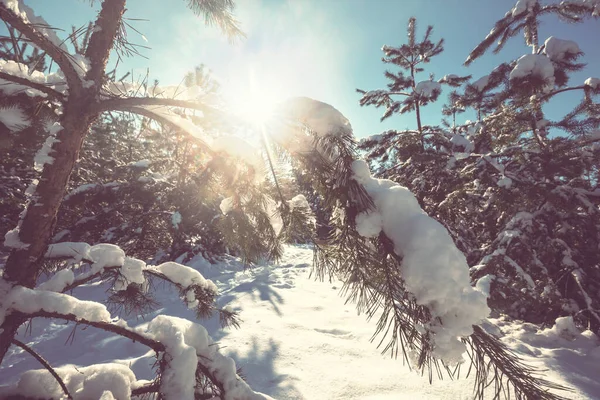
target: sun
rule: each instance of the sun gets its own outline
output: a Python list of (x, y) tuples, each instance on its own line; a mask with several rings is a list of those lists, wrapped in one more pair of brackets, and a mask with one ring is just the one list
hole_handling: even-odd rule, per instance
[(273, 118), (275, 109), (278, 102), (271, 96), (266, 95), (262, 93), (251, 93), (243, 95), (235, 105), (234, 113), (238, 115), (243, 121), (253, 125), (264, 126)]
[(254, 73), (250, 73), (246, 79), (237, 82), (237, 84), (228, 91), (227, 96), (231, 109), (233, 115), (237, 117), (244, 123), (252, 125), (257, 127), (264, 126), (274, 117), (274, 112), (277, 106), (282, 100), (282, 82), (279, 82), (275, 79), (261, 79)]

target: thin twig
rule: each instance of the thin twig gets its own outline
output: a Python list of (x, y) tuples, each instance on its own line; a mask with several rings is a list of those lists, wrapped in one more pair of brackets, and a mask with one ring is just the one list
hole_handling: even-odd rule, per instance
[(56, 380), (69, 400), (72, 400), (73, 398), (69, 392), (63, 380), (62, 379), (45, 359), (31, 348), (22, 342), (15, 338), (13, 338), (12, 343), (17, 346), (24, 350), (32, 356), (41, 364), (45, 367)]

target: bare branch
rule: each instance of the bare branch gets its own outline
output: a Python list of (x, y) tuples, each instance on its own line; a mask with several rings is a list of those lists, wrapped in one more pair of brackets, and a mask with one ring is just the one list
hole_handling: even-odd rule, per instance
[(35, 318), (37, 317), (62, 319), (98, 328), (130, 339), (135, 342), (138, 342), (150, 348), (156, 352), (164, 352), (166, 349), (162, 343), (149, 338), (138, 333), (130, 329), (117, 325), (113, 323), (92, 321), (78, 318), (73, 314), (62, 314), (41, 310), (34, 313), (25, 315), (29, 318)]
[(52, 99), (62, 100), (66, 97), (61, 93), (43, 84), (35, 82), (25, 78), (15, 76), (4, 72), (0, 72), (0, 79), (16, 83), (22, 85), (30, 87), (48, 95)]
[(70, 55), (55, 44), (52, 41), (37, 30), (34, 25), (27, 23), (20, 17), (7, 8), (3, 3), (0, 3), (0, 18), (5, 21), (31, 40), (32, 43), (43, 51), (54, 60), (63, 72), (71, 92), (82, 90), (82, 82), (73, 64), (70, 59)]
[(131, 395), (134, 396), (138, 396), (151, 393), (155, 393), (159, 392), (160, 388), (160, 387), (159, 383), (155, 381), (153, 383), (139, 387), (140, 388), (133, 389)]
[(103, 268), (103, 270), (91, 275), (85, 276), (84, 278), (76, 279), (73, 282), (73, 283), (65, 287), (62, 292), (68, 292), (81, 285), (91, 281), (99, 277), (105, 272), (108, 270), (115, 270), (120, 268), (120, 266), (114, 266), (112, 267), (107, 267)]
[(44, 358), (27, 345), (15, 338), (13, 338), (12, 343), (25, 351), (35, 358), (39, 363), (43, 365), (56, 380), (61, 387), (68, 399), (72, 400), (73, 398), (69, 392), (63, 380), (62, 379)]

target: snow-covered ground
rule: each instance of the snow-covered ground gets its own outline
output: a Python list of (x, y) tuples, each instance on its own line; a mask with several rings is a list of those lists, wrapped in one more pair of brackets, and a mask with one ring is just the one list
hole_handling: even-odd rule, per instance
[[(221, 294), (218, 303), (239, 311), (243, 321), (240, 329), (221, 330), (216, 318), (202, 322), (224, 353), (234, 358), (252, 389), (279, 399), (468, 399), (472, 397), (472, 381), (468, 379), (435, 381), (430, 385), (427, 378), (409, 370), (402, 362), (381, 354), (370, 339), (374, 329), (374, 321), (368, 322), (363, 315), (357, 315), (354, 305), (346, 303), (340, 292), (341, 284), (337, 282), (318, 282), (310, 277), (312, 254), (310, 247), (288, 246), (281, 263), (259, 266), (244, 272), (241, 263), (229, 257), (218, 264), (210, 266), (203, 260), (190, 264), (216, 283)], [(573, 330), (568, 320), (562, 320), (555, 328), (539, 331), (532, 325), (495, 320), (507, 343), (532, 363), (543, 369), (545, 378), (574, 387), (575, 392), (562, 394), (574, 399), (600, 399), (600, 342), (591, 332), (579, 333)], [(80, 366), (106, 362), (117, 362), (130, 365), (138, 379), (152, 379), (154, 356), (144, 346), (90, 327), (73, 329), (73, 324), (37, 319), (30, 326), (20, 331), (20, 340), (32, 346), (53, 365), (74, 364)], [(133, 317), (127, 321), (132, 326), (145, 324), (156, 315), (165, 314), (194, 319), (194, 314), (183, 305), (174, 289), (160, 285), (156, 290), (156, 298), (162, 305), (144, 320)], [(14, 384), (22, 372), (41, 367), (24, 351), (13, 348), (0, 370), (0, 384)], [(105, 286), (94, 284), (79, 289), (75, 294), (82, 299), (99, 300), (106, 297)]]

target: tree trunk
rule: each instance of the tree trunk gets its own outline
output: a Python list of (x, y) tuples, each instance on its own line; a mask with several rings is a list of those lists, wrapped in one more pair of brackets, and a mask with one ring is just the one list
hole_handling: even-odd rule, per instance
[[(38, 185), (22, 221), (19, 237), (22, 242), (28, 244), (27, 248), (12, 250), (5, 266), (3, 278), (12, 284), (33, 288), (41, 271), (41, 265), (44, 254), (53, 233), (57, 213), (60, 206), (83, 141), (91, 126), (98, 116), (95, 106), (104, 78), (104, 71), (119, 28), (126, 0), (105, 0), (96, 23), (97, 28), (92, 35), (86, 56), (90, 61), (91, 67), (86, 76), (86, 80), (92, 80), (95, 84), (85, 89), (80, 82), (69, 81), (69, 98), (64, 104), (64, 111), (60, 121), (63, 128), (56, 134), (59, 142), (55, 143), (50, 154), (54, 159), (53, 163), (45, 165)], [(8, 316), (0, 327), (0, 365), (20, 325), (26, 321), (27, 317), (19, 313), (15, 313)]]

